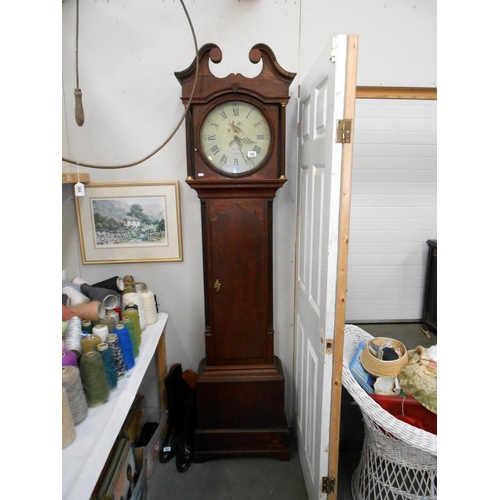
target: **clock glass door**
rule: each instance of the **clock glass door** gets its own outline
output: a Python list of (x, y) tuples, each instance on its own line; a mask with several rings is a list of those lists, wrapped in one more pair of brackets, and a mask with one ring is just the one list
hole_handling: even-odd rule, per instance
[(221, 103), (214, 107), (208, 114), (201, 125), (200, 140), (201, 151), (210, 165), (220, 172), (231, 175), (238, 176), (252, 172), (262, 166), (269, 155), (271, 144), (271, 131), (269, 123), (261, 110), (249, 102), (233, 100)]

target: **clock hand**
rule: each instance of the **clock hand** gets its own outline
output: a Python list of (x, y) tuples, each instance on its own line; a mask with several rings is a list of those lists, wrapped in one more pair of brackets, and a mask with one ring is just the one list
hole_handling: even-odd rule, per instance
[(236, 135), (235, 135), (233, 140), (229, 143), (230, 146), (236, 142), (239, 144), (255, 144), (255, 141), (252, 140), (246, 137), (242, 138), (240, 138)]
[(246, 164), (249, 165), (248, 159), (246, 157), (242, 150), (243, 144), (241, 140), (236, 136), (235, 135), (235, 139), (232, 141), (230, 142), (232, 143), (236, 142), (239, 148), (241, 154)]
[(235, 135), (233, 140), (229, 143), (229, 146), (231, 146), (235, 143), (237, 143), (240, 148), (240, 150), (243, 145), (243, 141), (236, 135)]

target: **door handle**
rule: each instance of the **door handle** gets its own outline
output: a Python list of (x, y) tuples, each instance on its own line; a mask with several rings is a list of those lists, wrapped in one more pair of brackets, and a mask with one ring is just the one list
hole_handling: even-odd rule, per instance
[(221, 287), (221, 284), (217, 278), (214, 284), (214, 288), (216, 292), (217, 293), (218, 293)]

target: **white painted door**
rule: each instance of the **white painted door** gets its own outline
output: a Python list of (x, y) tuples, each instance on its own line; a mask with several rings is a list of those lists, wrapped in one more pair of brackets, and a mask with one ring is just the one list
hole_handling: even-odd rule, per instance
[(298, 151), (299, 163), (298, 197), (299, 201), (298, 218), (295, 321), (296, 335), (295, 379), (296, 395), (295, 427), (297, 432), (299, 455), (310, 500), (327, 499), (326, 494), (322, 493), (322, 476), (329, 476), (329, 464), (333, 361), (332, 345), (334, 336), (336, 312), (337, 261), (338, 255), (343, 145), (336, 142), (337, 122), (344, 118), (346, 87), (346, 69), (348, 53), (348, 35), (338, 35), (322, 51), (317, 63), (300, 84)]

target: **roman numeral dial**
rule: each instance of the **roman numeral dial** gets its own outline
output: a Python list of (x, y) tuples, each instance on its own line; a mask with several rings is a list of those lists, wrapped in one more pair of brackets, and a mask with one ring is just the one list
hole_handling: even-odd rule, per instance
[(267, 158), (270, 151), (271, 141), (271, 131), (268, 121), (261, 110), (249, 102), (232, 100), (219, 104), (210, 110), (203, 121), (200, 130), (200, 147), (201, 153), (207, 163), (213, 168), (225, 174), (230, 175), (240, 176), (258, 169)]

